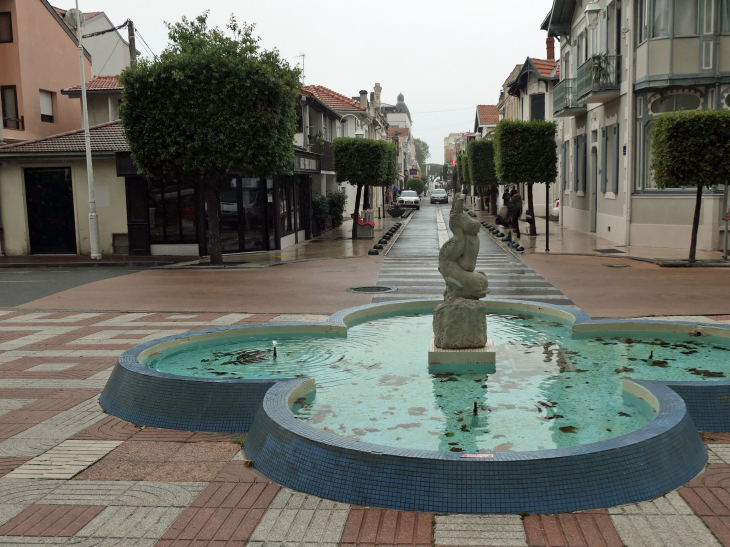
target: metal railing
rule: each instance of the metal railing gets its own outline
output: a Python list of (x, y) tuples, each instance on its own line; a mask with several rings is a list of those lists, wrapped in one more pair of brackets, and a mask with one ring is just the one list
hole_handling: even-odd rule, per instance
[(568, 108), (578, 108), (576, 89), (576, 79), (564, 79), (555, 85), (553, 93), (553, 112), (556, 114)]
[(314, 135), (309, 135), (309, 143), (313, 152), (321, 155), (321, 171), (334, 171), (334, 167), (332, 149), (331, 143), (323, 140)]
[(590, 58), (582, 65), (578, 68), (577, 87), (577, 99), (581, 100), (594, 93), (613, 91), (618, 92), (620, 89), (620, 77), (621, 55), (597, 55)]
[(24, 121), (24, 116), (18, 118), (2, 117), (3, 123), (3, 128), (15, 130), (24, 131), (25, 130)]

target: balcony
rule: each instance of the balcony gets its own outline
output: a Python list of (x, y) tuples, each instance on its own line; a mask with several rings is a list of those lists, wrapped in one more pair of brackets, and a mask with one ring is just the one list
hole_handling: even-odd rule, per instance
[(600, 54), (592, 57), (578, 68), (577, 89), (577, 95), (578, 105), (585, 105), (589, 103), (606, 103), (620, 96), (620, 82), (621, 56)]
[(21, 131), (25, 130), (24, 116), (18, 118), (6, 117), (2, 118), (3, 126), (5, 129), (9, 129)]
[(555, 85), (553, 92), (553, 107), (554, 117), (564, 117), (575, 116), (586, 112), (587, 108), (584, 106), (578, 105), (576, 91), (576, 79), (564, 79)]
[(309, 135), (309, 142), (312, 152), (319, 154), (321, 154), (321, 171), (326, 171), (333, 172), (334, 170), (332, 148), (331, 143), (323, 140), (314, 135)]

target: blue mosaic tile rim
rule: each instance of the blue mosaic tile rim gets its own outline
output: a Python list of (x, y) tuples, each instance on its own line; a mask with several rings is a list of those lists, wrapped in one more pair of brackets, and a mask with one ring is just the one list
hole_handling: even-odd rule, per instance
[[(628, 434), (596, 443), (552, 450), (495, 454), (489, 459), (469, 460), (459, 454), (398, 448), (359, 442), (314, 428), (295, 418), (289, 408), (289, 394), (310, 379), (252, 380), (229, 380), (185, 377), (154, 371), (139, 364), (140, 353), (161, 343), (221, 331), (255, 329), (341, 334), (355, 321), (404, 306), (403, 311), (434, 308), (441, 299), (399, 301), (361, 306), (338, 312), (322, 323), (297, 322), (257, 324), (208, 329), (159, 339), (129, 349), (120, 358), (99, 401), (109, 413), (135, 423), (166, 428), (209, 431), (249, 431), (245, 450), (260, 471), (285, 486), (338, 501), (410, 510), (458, 512), (556, 512), (595, 508), (649, 499), (687, 482), (701, 470), (707, 455), (695, 425), (706, 431), (730, 431), (730, 381), (676, 382), (633, 381), (649, 390), (659, 401), (659, 412), (649, 424)], [(714, 334), (730, 338), (730, 326), (645, 320), (594, 320), (577, 308), (524, 301), (487, 299), (489, 312), (528, 311), (572, 323), (573, 332), (598, 332), (602, 326), (615, 333), (625, 324), (629, 332), (641, 325), (643, 335), (670, 330), (677, 325), (687, 325), (687, 331), (711, 329)]]

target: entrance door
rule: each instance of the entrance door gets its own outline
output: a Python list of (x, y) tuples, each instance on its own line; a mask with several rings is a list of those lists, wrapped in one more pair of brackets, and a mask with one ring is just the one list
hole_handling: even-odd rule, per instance
[(148, 185), (145, 178), (134, 176), (126, 176), (125, 179), (127, 214), (128, 237), (129, 255), (150, 255), (150, 218), (147, 195), (148, 193)]
[(30, 247), (30, 252), (34, 254), (76, 254), (76, 232), (71, 173), (71, 168), (26, 168), (25, 173), (25, 185)]

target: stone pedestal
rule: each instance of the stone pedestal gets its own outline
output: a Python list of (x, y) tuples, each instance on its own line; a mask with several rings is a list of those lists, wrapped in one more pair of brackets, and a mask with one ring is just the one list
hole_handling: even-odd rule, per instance
[(461, 298), (448, 299), (436, 308), (433, 315), (434, 340), (436, 348), (445, 349), (477, 349), (484, 348), (488, 342), (486, 321), (487, 305), (484, 301)]
[(496, 372), (496, 354), (493, 341), (489, 339), (486, 344), (482, 348), (460, 349), (443, 349), (436, 346), (432, 339), (428, 354), (429, 372), (432, 374), (451, 372), (455, 374), (477, 373), (484, 374), (492, 374)]

